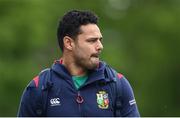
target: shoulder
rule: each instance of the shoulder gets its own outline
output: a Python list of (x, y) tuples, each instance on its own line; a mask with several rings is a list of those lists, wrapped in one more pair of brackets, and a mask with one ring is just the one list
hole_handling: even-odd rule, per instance
[(39, 84), (42, 84), (42, 80), (43, 81), (49, 78), (50, 77), (46, 77), (50, 75), (50, 69), (48, 68), (43, 70), (31, 80), (28, 86), (29, 87), (33, 88), (32, 87), (37, 88), (41, 85)]
[(133, 89), (129, 81), (128, 82), (128, 78), (127, 80), (126, 77), (124, 75), (120, 74), (118, 74), (119, 78), (118, 76), (117, 83), (118, 85), (116, 86), (120, 86), (122, 94), (122, 98), (124, 98), (126, 102), (126, 100), (132, 101), (130, 100), (134, 100), (134, 94)]
[(112, 77), (110, 78), (114, 78), (114, 80), (117, 84), (118, 87), (119, 85), (122, 90), (123, 88), (123, 92), (124, 91), (128, 92), (126, 91), (131, 92), (132, 90), (132, 88), (129, 82), (125, 76), (121, 73), (117, 72), (116, 70), (109, 66), (106, 66), (106, 70), (107, 76)]
[(125, 78), (123, 74), (121, 73), (120, 73), (110, 66), (108, 65), (106, 65), (105, 70), (105, 75), (109, 76), (110, 77), (116, 77), (114, 78), (120, 79)]
[(124, 91), (128, 91), (126, 90), (131, 91), (132, 91), (132, 88), (129, 81), (128, 80), (124, 75), (120, 73), (116, 73), (117, 77), (116, 81), (118, 82), (116, 83), (120, 83), (119, 86), (121, 86)]

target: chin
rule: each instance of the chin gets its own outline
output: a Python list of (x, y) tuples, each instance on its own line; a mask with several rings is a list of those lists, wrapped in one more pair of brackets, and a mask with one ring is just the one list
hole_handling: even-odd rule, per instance
[(96, 69), (98, 67), (99, 63), (98, 64), (96, 63), (89, 65), (88, 68), (90, 70)]

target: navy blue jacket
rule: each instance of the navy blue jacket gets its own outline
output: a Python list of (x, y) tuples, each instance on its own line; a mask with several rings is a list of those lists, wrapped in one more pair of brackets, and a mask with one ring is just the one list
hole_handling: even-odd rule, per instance
[[(87, 117), (99, 116), (103, 117), (104, 116), (109, 117), (114, 116), (115, 106), (114, 108), (115, 102), (115, 96), (109, 83), (114, 82), (110, 77), (109, 79), (105, 78), (104, 70), (106, 65), (104, 62), (100, 62), (99, 68), (89, 72), (88, 78), (84, 85), (77, 90), (73, 82), (72, 77), (64, 66), (57, 61), (51, 68), (51, 88), (48, 92), (46, 108), (46, 112), (44, 116), (54, 117), (59, 116), (73, 116), (82, 117), (89, 116)], [(39, 101), (36, 94), (38, 90), (38, 79), (44, 78), (44, 74), (42, 74), (31, 81), (26, 88), (23, 93), (20, 104), (18, 114), (19, 117), (32, 116), (38, 116), (37, 114), (36, 107)], [(122, 84), (122, 101), (121, 116), (126, 117), (131, 116), (135, 117), (139, 117), (139, 114), (136, 103), (133, 93), (132, 89), (128, 81), (121, 75), (118, 76)], [(46, 85), (45, 87), (44, 89), (46, 89)]]

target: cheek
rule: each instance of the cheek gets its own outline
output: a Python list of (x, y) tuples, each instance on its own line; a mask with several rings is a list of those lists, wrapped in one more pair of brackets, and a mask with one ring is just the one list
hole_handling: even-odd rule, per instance
[(82, 46), (84, 47), (79, 48), (79, 52), (83, 53), (81, 54), (83, 55), (90, 56), (92, 53), (93, 49), (87, 46)]
[(77, 58), (79, 60), (83, 60), (88, 58), (89, 57), (87, 52), (86, 51), (86, 50), (81, 47), (79, 47), (75, 49), (74, 52), (75, 58)]
[(79, 54), (81, 55), (78, 55), (84, 59), (88, 59), (89, 58), (91, 54), (84, 50), (81, 50)]

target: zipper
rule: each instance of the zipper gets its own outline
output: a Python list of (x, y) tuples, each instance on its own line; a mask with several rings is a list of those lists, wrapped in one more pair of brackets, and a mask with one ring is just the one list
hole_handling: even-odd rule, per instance
[(80, 95), (80, 91), (78, 91), (76, 101), (78, 104), (78, 108), (81, 115), (82, 117), (82, 112), (81, 105), (84, 101), (83, 97)]

